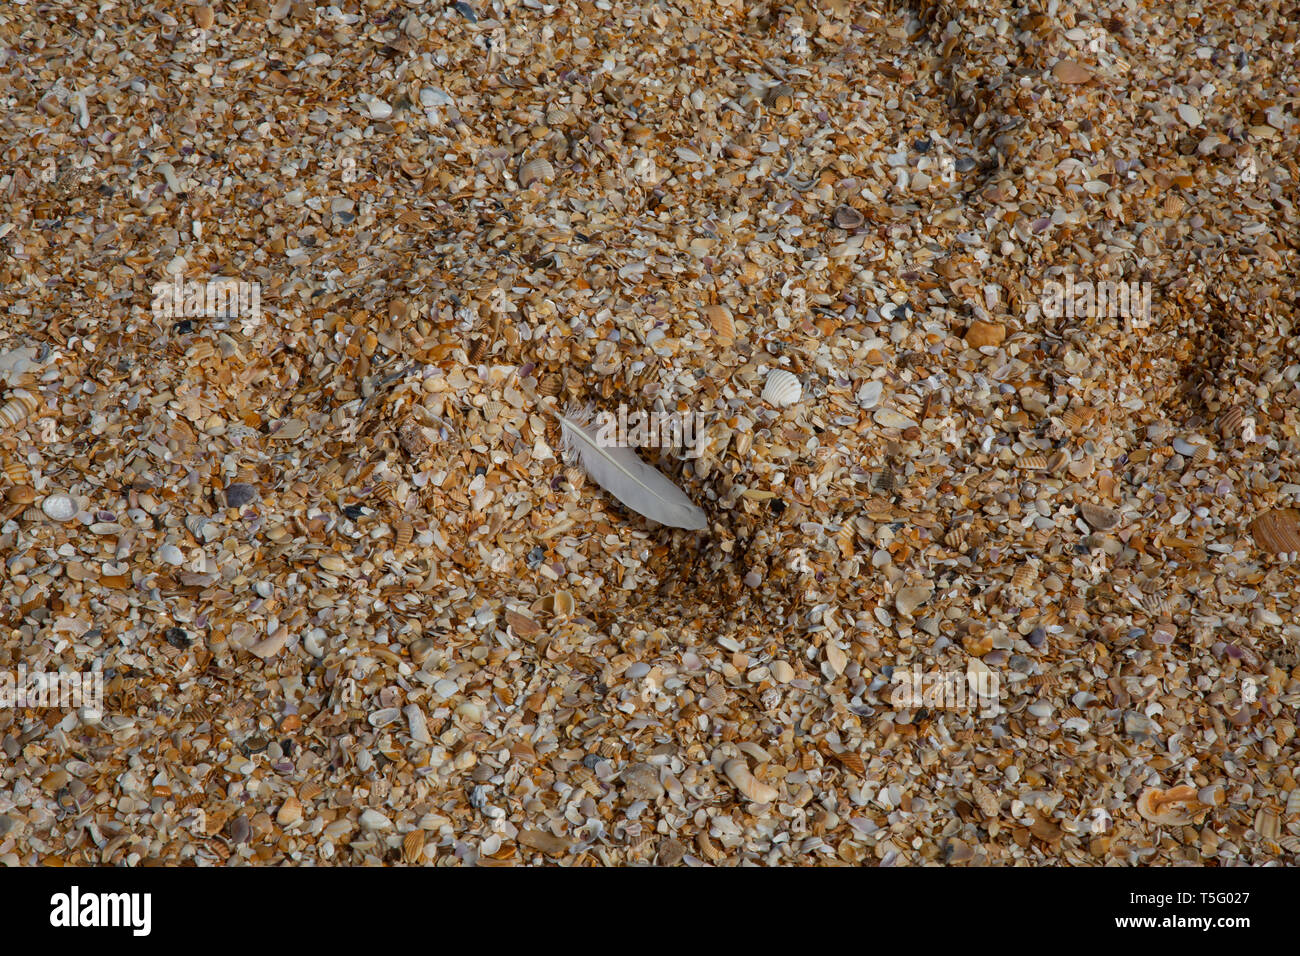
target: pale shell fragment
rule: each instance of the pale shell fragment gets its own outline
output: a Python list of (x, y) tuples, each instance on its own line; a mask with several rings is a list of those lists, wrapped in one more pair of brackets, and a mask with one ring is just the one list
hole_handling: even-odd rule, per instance
[(555, 176), (555, 170), (552, 164), (544, 158), (536, 158), (520, 166), (519, 181), (521, 187), (526, 189), (537, 183), (544, 183), (552, 181)]

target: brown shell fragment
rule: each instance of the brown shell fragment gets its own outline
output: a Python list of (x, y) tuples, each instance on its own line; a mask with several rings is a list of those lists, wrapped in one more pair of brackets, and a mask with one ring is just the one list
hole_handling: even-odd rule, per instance
[(1261, 549), (1275, 555), (1294, 555), (1300, 551), (1300, 510), (1288, 508), (1289, 509), (1275, 509), (1260, 515), (1251, 522), (1250, 529), (1253, 537)]
[(1140, 795), (1137, 802), (1138, 813), (1145, 819), (1159, 825), (1185, 825), (1195, 822), (1199, 804), (1196, 787), (1181, 785), (1167, 790), (1149, 788)]
[(1110, 531), (1120, 524), (1120, 515), (1115, 510), (1091, 503), (1086, 502), (1079, 505), (1080, 514), (1086, 523), (1095, 530), (1103, 532)]

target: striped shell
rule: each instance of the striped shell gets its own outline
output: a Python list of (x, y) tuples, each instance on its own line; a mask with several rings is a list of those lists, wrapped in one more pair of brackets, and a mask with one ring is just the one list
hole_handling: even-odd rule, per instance
[(731, 310), (724, 305), (710, 305), (705, 310), (705, 315), (720, 341), (726, 343), (734, 340), (736, 335), (734, 320)]
[(1300, 509), (1275, 509), (1259, 516), (1250, 523), (1250, 530), (1257, 544), (1264, 550), (1270, 553), (1280, 555), (1289, 555), (1300, 552)]
[(22, 389), (18, 389), (13, 392), (10, 399), (0, 406), (0, 428), (15, 427), (23, 422), (40, 407), (40, 401), (34, 394)]
[(1045, 470), (1048, 465), (1048, 461), (1047, 457), (1040, 455), (1028, 455), (1019, 459), (1017, 463), (1020, 468), (1026, 470)]
[(802, 387), (797, 377), (783, 369), (773, 369), (768, 373), (764, 387), (761, 394), (762, 400), (778, 408), (788, 407), (798, 401), (802, 392)]
[(396, 527), (396, 533), (394, 543), (394, 551), (401, 551), (407, 548), (412, 540), (413, 532), (413, 528), (409, 522), (401, 522)]
[(1073, 595), (1067, 605), (1065, 617), (1069, 621), (1079, 621), (1086, 616), (1085, 598), (1080, 594)]
[(528, 188), (537, 183), (545, 183), (553, 180), (555, 176), (555, 169), (549, 161), (543, 158), (536, 158), (520, 166), (519, 181), (522, 188)]
[(12, 484), (17, 485), (25, 484), (29, 478), (29, 473), (27, 467), (21, 462), (6, 456), (4, 461), (3, 470), (4, 475)]
[(1024, 564), (1016, 570), (1012, 578), (1011, 586), (1022, 591), (1029, 588), (1038, 578), (1038, 568), (1032, 564)]
[(1245, 417), (1245, 409), (1240, 405), (1233, 405), (1224, 411), (1215, 422), (1215, 429), (1223, 439), (1233, 439), (1240, 435), (1242, 423)]

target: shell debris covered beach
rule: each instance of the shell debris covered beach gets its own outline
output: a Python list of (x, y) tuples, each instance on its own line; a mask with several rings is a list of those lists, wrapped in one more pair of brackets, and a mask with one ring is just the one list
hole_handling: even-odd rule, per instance
[[(1296, 716), (1300, 695), (1300, 329), (1297, 325), (1297, 24), (1283, 5), (833, 0), (343, 2), (3, 5), (0, 14), (0, 696), (0, 864), (686, 865), (1295, 864), (1300, 846)], [(636, 514), (562, 455), (555, 409), (572, 404), (701, 416), (692, 448), (637, 442), (636, 456), (681, 494), (676, 528)], [(52, 705), (18, 697), (18, 674), (84, 674), (101, 699)]]

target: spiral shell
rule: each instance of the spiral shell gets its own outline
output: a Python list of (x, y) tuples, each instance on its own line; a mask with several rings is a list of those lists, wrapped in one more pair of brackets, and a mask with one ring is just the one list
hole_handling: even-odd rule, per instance
[(802, 387), (797, 377), (785, 369), (773, 369), (768, 373), (762, 393), (762, 400), (778, 408), (788, 407), (798, 401), (802, 392)]
[(12, 393), (12, 397), (0, 407), (0, 428), (17, 427), (40, 407), (40, 401), (36, 396), (24, 389), (17, 389)]

